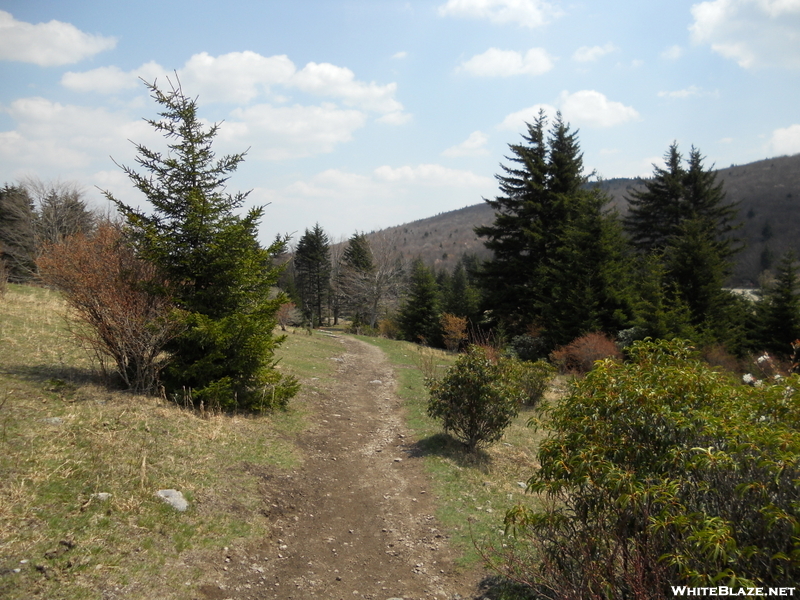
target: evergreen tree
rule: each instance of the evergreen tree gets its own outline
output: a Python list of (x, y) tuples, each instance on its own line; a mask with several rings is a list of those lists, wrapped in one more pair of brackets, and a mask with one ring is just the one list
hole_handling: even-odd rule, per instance
[(735, 230), (736, 206), (725, 202), (725, 193), (721, 182), (716, 182), (716, 174), (703, 166), (703, 158), (698, 149), (692, 148), (685, 166), (677, 145), (673, 142), (665, 156), (666, 168), (654, 167), (654, 177), (645, 183), (645, 190), (634, 191), (629, 199), (631, 210), (625, 221), (625, 226), (634, 245), (642, 252), (657, 257), (663, 264), (663, 283), (672, 291), (661, 296), (666, 302), (669, 297), (677, 304), (665, 311), (676, 315), (686, 307), (689, 312), (689, 323), (696, 333), (696, 340), (705, 343), (725, 343), (731, 349), (741, 343), (739, 315), (736, 299), (722, 288), (731, 269), (730, 259), (739, 249), (738, 242), (730, 234)]
[(5, 272), (10, 282), (20, 283), (27, 281), (33, 277), (36, 271), (35, 259), (36, 253), (35, 214), (32, 200), (24, 187), (5, 185), (0, 191), (0, 258), (5, 266)]
[(169, 282), (166, 287), (152, 287), (152, 292), (170, 297), (177, 307), (173, 317), (180, 320), (181, 333), (166, 347), (171, 356), (162, 381), (169, 398), (190, 394), (193, 401), (210, 406), (254, 409), (283, 404), (296, 392), (297, 384), (292, 378), (282, 378), (274, 368), (273, 353), (283, 338), (274, 338), (275, 314), (286, 297), (270, 294), (280, 272), (270, 261), (283, 244), (282, 239), (265, 250), (257, 241), (257, 226), (264, 209), (252, 208), (242, 217), (235, 213), (244, 203), (248, 193), (225, 194), (225, 183), (245, 156), (238, 154), (216, 158), (211, 146), (219, 125), (205, 127), (198, 116), (196, 100), (186, 97), (179, 84), (164, 92), (154, 84), (146, 84), (153, 99), (163, 108), (159, 118), (146, 121), (167, 138), (169, 151), (166, 155), (137, 144), (137, 162), (145, 173), (122, 167), (136, 188), (144, 194), (153, 208), (148, 212), (129, 206), (105, 192), (127, 219), (127, 232), (141, 258), (157, 266), (160, 280)]
[(686, 172), (682, 164), (682, 159), (677, 143), (672, 143), (664, 157), (666, 168), (662, 168), (654, 164), (654, 175), (652, 179), (645, 181), (645, 190), (633, 190), (628, 198), (629, 210), (624, 222), (634, 246), (645, 253), (649, 253), (663, 250), (672, 236), (676, 234), (682, 219), (681, 209), (683, 202)]
[(548, 347), (566, 343), (581, 334), (599, 328), (615, 330), (628, 323), (630, 310), (624, 284), (627, 278), (622, 267), (624, 242), (615, 223), (616, 217), (605, 212), (608, 198), (597, 189), (588, 186), (577, 136), (558, 114), (545, 142), (544, 136), (545, 118), (542, 112), (523, 137), (527, 144), (510, 145), (512, 167), (503, 166), (505, 174), (497, 176), (503, 195), (487, 202), (496, 210), (493, 225), (476, 228), (476, 234), (487, 238), (484, 245), (493, 252), (493, 258), (484, 265), (480, 272), (485, 305), (497, 321), (512, 332), (538, 328)]
[(294, 262), (296, 274), (296, 283), (301, 302), (303, 314), (313, 328), (322, 326), (324, 309), (327, 305), (330, 293), (331, 262), (330, 255), (330, 244), (328, 236), (318, 224), (311, 230), (306, 229), (304, 234), (299, 241), (295, 251)]
[(420, 259), (416, 259), (412, 264), (407, 296), (399, 312), (398, 320), (402, 336), (407, 341), (435, 346), (442, 346), (440, 319), (440, 307), (439, 292), (435, 277), (432, 272)]
[(441, 287), (442, 293), (442, 312), (466, 318), (473, 323), (477, 322), (480, 298), (477, 290), (470, 282), (462, 260), (456, 264), (452, 274), (448, 278), (445, 286)]
[(781, 260), (777, 268), (776, 279), (774, 283), (766, 289), (761, 300), (757, 305), (757, 321), (758, 325), (757, 340), (760, 346), (758, 350), (766, 350), (780, 356), (789, 356), (792, 352), (791, 344), (800, 338), (800, 280), (795, 255), (790, 251)]
[(508, 145), (513, 155), (507, 158), (511, 165), (501, 165), (504, 174), (496, 175), (501, 194), (493, 200), (484, 199), (494, 211), (494, 224), (475, 228), (476, 235), (486, 238), (483, 245), (493, 253), (492, 259), (481, 266), (479, 273), (484, 303), (494, 320), (512, 328), (523, 328), (531, 320), (536, 295), (540, 291), (536, 285), (540, 265), (545, 259), (547, 247), (545, 243), (548, 225), (556, 225), (548, 192), (547, 146), (545, 142), (546, 118), (542, 110), (535, 121), (527, 126), (527, 133), (522, 136), (525, 143)]

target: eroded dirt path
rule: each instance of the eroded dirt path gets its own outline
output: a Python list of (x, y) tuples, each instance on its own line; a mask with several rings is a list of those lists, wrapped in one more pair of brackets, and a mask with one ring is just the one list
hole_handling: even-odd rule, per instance
[(380, 349), (352, 338), (342, 337), (343, 353), (335, 358), (338, 368), (333, 383), (308, 396), (314, 427), (300, 435), (299, 444), (304, 454), (303, 465), (291, 472), (263, 473), (265, 505), (274, 524), (272, 538), (248, 549), (231, 549), (216, 584), (200, 587), (203, 597), (211, 600), (242, 599), (435, 599), (476, 598), (481, 573), (456, 569), (446, 538), (434, 516), (434, 500), (421, 460), (411, 454), (413, 443), (403, 421), (401, 400), (396, 396), (393, 371)]

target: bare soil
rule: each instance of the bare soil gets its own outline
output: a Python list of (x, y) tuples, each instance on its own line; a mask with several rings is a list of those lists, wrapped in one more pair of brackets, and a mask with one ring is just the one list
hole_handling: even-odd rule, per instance
[(299, 435), (298, 443), (303, 453), (303, 465), (290, 472), (258, 468), (265, 510), (273, 524), (271, 537), (249, 547), (221, 549), (219, 558), (205, 568), (204, 582), (198, 589), (198, 600), (253, 599), (434, 599), (481, 598), (480, 583), (485, 574), (476, 568), (465, 569), (455, 566), (456, 557), (434, 515), (436, 499), (411, 435), (404, 425), (402, 402), (395, 393), (396, 381), (391, 367), (380, 349), (355, 339), (342, 337), (343, 353), (335, 359), (338, 368), (332, 383), (319, 385), (307, 396), (314, 426)]

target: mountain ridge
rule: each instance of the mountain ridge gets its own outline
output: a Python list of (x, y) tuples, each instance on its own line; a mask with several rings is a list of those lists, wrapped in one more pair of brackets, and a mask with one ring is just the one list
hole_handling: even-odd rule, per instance
[[(728, 202), (738, 203), (738, 219), (742, 225), (735, 235), (744, 241), (744, 248), (734, 259), (734, 266), (729, 285), (740, 287), (755, 287), (763, 273), (774, 267), (785, 252), (792, 249), (800, 257), (800, 154), (777, 157), (715, 170), (717, 181), (722, 181)], [(494, 213), (486, 201), (414, 221), (371, 232), (366, 237), (391, 236), (404, 256), (409, 259), (419, 257), (434, 268), (451, 270), (463, 254), (474, 254), (483, 259), (491, 257), (481, 241), (474, 233), (474, 227), (492, 223)], [(610, 198), (609, 207), (624, 215), (629, 207), (626, 198), (632, 190), (644, 187), (647, 178), (614, 178), (595, 182)]]

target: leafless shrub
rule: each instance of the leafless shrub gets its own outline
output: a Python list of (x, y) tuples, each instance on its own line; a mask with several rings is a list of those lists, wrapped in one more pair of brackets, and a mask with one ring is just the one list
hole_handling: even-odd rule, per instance
[(283, 303), (276, 313), (276, 319), (282, 331), (285, 331), (288, 324), (301, 322), (302, 317), (297, 309), (295, 304), (291, 302)]
[(80, 326), (73, 328), (74, 335), (97, 355), (103, 365), (107, 356), (114, 362), (116, 372), (126, 387), (136, 392), (152, 393), (157, 391), (160, 371), (165, 361), (164, 347), (178, 332), (176, 320), (171, 318), (172, 304), (168, 298), (148, 291), (148, 286), (157, 284), (157, 274), (153, 266), (136, 258), (134, 251), (126, 244), (120, 227), (111, 223), (103, 223), (91, 236), (81, 233), (67, 237), (59, 242), (46, 245), (38, 262), (41, 278), (48, 284), (60, 290), (73, 311)]
[(443, 334), (443, 338), (446, 348), (451, 352), (457, 352), (462, 344), (467, 340), (467, 327), (468, 323), (466, 317), (461, 317), (448, 313), (443, 313), (440, 318)]
[(558, 348), (551, 353), (551, 361), (563, 372), (586, 374), (593, 368), (595, 361), (607, 358), (614, 358), (621, 359), (622, 355), (614, 340), (604, 333), (594, 332), (582, 336), (565, 345)]

